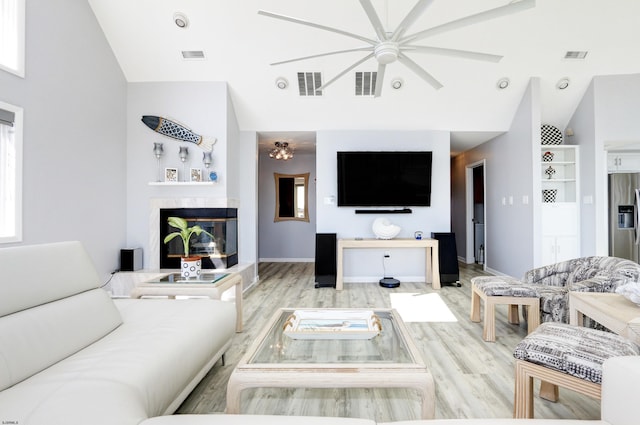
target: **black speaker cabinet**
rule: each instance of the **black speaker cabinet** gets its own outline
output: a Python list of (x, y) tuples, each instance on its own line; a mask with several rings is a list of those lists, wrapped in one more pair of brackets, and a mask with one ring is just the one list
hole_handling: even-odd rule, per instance
[(121, 249), (120, 254), (120, 271), (134, 271), (142, 269), (142, 248), (135, 248), (133, 249)]
[(459, 270), (457, 254), (456, 242), (454, 233), (432, 233), (431, 237), (439, 241), (439, 261), (440, 277), (441, 283), (453, 283), (460, 287), (459, 278)]
[(325, 287), (335, 287), (336, 283), (337, 261), (337, 241), (335, 233), (316, 233), (315, 258), (315, 276), (316, 288)]

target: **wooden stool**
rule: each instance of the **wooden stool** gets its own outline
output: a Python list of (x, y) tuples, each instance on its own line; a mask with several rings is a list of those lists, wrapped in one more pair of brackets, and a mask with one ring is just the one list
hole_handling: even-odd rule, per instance
[(541, 325), (517, 345), (513, 353), (516, 360), (515, 371), (514, 418), (534, 418), (533, 378), (541, 380), (540, 396), (551, 401), (556, 401), (558, 397), (558, 387), (563, 387), (597, 399), (601, 399), (602, 364), (607, 358), (640, 354), (640, 348), (633, 342), (613, 333), (559, 323), (548, 322)]
[[(517, 285), (524, 286), (521, 282), (509, 277), (481, 277), (472, 279), (472, 290), (470, 319), (474, 322), (480, 322), (480, 300), (484, 300), (484, 317), (483, 340), (489, 342), (495, 342), (495, 305), (508, 305), (508, 321), (512, 324), (519, 324), (519, 319), (518, 314), (520, 305), (525, 306), (528, 310), (527, 320), (528, 328), (528, 333), (530, 333), (538, 327), (540, 322), (540, 309), (538, 297), (507, 295), (493, 295), (496, 284), (503, 288), (510, 285)], [(508, 292), (513, 294), (513, 291)]]

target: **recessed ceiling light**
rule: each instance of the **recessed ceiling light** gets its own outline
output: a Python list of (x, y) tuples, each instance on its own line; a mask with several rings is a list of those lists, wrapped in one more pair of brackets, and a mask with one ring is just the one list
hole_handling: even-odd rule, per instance
[(288, 82), (284, 77), (280, 77), (276, 79), (276, 87), (283, 90), (287, 88), (288, 86)]
[(503, 90), (501, 89), (505, 89), (509, 86), (510, 82), (509, 78), (504, 77), (497, 81), (497, 88)]
[(567, 78), (561, 78), (556, 85), (557, 89), (562, 90), (568, 88), (569, 84), (569, 79)]
[(175, 12), (177, 13), (174, 13), (173, 18), (175, 25), (182, 29), (186, 29), (189, 25), (189, 21), (187, 17), (183, 13), (179, 12)]
[(396, 78), (391, 81), (391, 86), (392, 88), (397, 90), (401, 88), (403, 85), (403, 80), (399, 78)]

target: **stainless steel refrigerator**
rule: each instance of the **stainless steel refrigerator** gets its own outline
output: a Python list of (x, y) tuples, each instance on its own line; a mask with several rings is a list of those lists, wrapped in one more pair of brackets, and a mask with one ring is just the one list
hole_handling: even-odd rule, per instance
[(609, 175), (609, 255), (632, 260), (640, 263), (639, 248), (640, 237), (639, 220), (638, 215), (640, 211), (640, 173), (615, 173)]

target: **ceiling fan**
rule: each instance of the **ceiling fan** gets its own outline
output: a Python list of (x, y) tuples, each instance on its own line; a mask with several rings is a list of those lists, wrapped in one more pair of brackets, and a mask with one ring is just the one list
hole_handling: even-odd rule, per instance
[(535, 0), (514, 0), (505, 5), (455, 20), (405, 36), (407, 31), (431, 4), (435, 0), (419, 0), (393, 32), (386, 32), (381, 21), (370, 0), (359, 0), (375, 31), (376, 39), (370, 38), (324, 25), (270, 12), (259, 10), (258, 14), (336, 33), (363, 41), (367, 46), (357, 48), (327, 52), (273, 63), (270, 65), (277, 65), (326, 56), (359, 51), (370, 52), (364, 57), (351, 65), (317, 89), (322, 90), (350, 71), (366, 61), (375, 57), (378, 63), (377, 75), (374, 96), (378, 98), (381, 94), (386, 65), (398, 61), (418, 75), (435, 89), (441, 88), (442, 84), (428, 72), (407, 56), (407, 52), (426, 53), (493, 62), (498, 62), (503, 56), (477, 52), (437, 47), (414, 45), (413, 43), (431, 36), (518, 12), (535, 6)]

